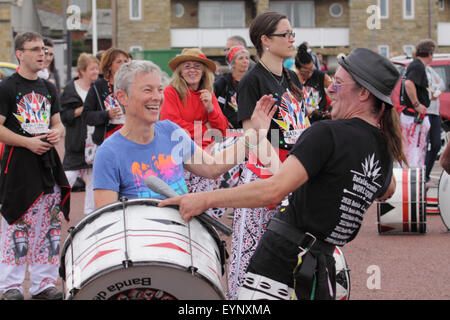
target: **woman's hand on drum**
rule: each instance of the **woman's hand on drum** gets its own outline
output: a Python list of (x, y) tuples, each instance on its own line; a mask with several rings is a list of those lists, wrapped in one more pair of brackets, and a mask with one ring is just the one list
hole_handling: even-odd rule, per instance
[(162, 201), (157, 205), (160, 207), (171, 205), (178, 205), (180, 214), (183, 219), (188, 223), (193, 217), (198, 215), (202, 213), (208, 209), (206, 198), (205, 196), (205, 192), (200, 192), (202, 193), (198, 193), (186, 194), (178, 197), (172, 198), (168, 198)]

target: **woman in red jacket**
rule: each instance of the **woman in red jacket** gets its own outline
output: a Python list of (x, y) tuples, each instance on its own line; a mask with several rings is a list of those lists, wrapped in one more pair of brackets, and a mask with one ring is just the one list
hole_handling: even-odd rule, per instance
[[(200, 49), (196, 48), (185, 48), (181, 54), (170, 61), (168, 65), (172, 69), (173, 73), (172, 79), (169, 85), (164, 91), (164, 102), (161, 111), (161, 120), (169, 119), (187, 131), (195, 142), (205, 150), (209, 150), (215, 142), (213, 136), (218, 136), (223, 137), (228, 126), (228, 121), (222, 112), (213, 91), (214, 74), (216, 67), (215, 63), (206, 57)], [(210, 190), (216, 186), (217, 182), (212, 180), (203, 178), (186, 172), (185, 176), (189, 192), (196, 192)], [(220, 218), (224, 210), (214, 209), (211, 213), (214, 216)]]

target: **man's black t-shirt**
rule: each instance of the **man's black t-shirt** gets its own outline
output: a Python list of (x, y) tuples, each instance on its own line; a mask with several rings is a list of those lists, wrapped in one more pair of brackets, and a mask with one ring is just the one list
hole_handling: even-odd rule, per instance
[[(428, 81), (426, 73), (425, 65), (418, 59), (414, 59), (407, 67), (405, 75), (405, 79), (412, 81), (415, 85), (419, 102), (428, 108), (430, 105), (430, 98), (428, 88)], [(404, 99), (406, 107), (414, 108), (405, 89), (404, 94)]]
[(354, 238), (360, 229), (364, 213), (376, 198), (383, 196), (389, 185), (392, 174), (392, 160), (389, 154), (384, 138), (378, 129), (358, 118), (343, 120), (328, 120), (315, 123), (305, 131), (289, 154), (295, 156), (304, 166), (308, 174), (308, 181), (291, 195), (286, 213), (280, 214), (281, 219), (286, 220), (300, 229), (311, 233), (320, 239), (335, 245), (342, 246)]
[(54, 85), (47, 81), (39, 78), (35, 80), (29, 80), (21, 76), (16, 72), (8, 78), (3, 80), (0, 84), (0, 114), (6, 117), (4, 126), (13, 132), (25, 136), (35, 136), (44, 134), (49, 130), (51, 117), (60, 111), (59, 99)]
[[(286, 150), (290, 150), (296, 142), (301, 133), (309, 126), (309, 121), (306, 116), (306, 111), (303, 102), (296, 99), (289, 89), (289, 84), (286, 76), (279, 77), (273, 74), (259, 63), (246, 74), (239, 83), (237, 101), (238, 99), (238, 121), (242, 121), (251, 118), (253, 112), (257, 102), (263, 95), (272, 94), (276, 100), (275, 104), (279, 107), (272, 119), (268, 138), (275, 147)], [(294, 71), (288, 70), (289, 76), (294, 83), (300, 88), (302, 87)], [(272, 141), (272, 133), (280, 133), (276, 140)]]

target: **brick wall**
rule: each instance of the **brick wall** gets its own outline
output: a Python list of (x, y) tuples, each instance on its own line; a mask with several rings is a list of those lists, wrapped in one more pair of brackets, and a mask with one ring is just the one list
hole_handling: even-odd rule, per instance
[(0, 3), (0, 39), (2, 39), (2, 44), (0, 47), (0, 61), (9, 62), (13, 62), (11, 55), (12, 49), (14, 46), (12, 36), (12, 30), (10, 18), (11, 16), (11, 4), (7, 3)]

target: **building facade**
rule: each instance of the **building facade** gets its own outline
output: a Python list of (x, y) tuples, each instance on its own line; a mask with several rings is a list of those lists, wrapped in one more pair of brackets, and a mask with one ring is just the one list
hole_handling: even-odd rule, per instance
[(342, 52), (347, 53), (356, 47), (362, 46), (370, 48), (388, 56), (410, 53), (415, 44), (422, 38), (431, 38), (439, 44), (438, 52), (450, 53), (450, 0), (433, 1), (429, 0), (327, 0), (305, 1), (259, 0), (243, 1), (239, 0), (223, 1), (177, 0), (116, 0), (118, 4), (118, 46), (127, 50), (136, 49), (148, 50), (181, 48), (191, 46), (201, 47), (209, 56), (221, 56), (227, 37), (236, 34), (242, 35), (247, 41), (248, 46), (252, 46), (248, 34), (248, 28), (252, 20), (257, 14), (269, 10), (275, 10), (286, 14), (291, 22), (296, 33), (296, 46), (305, 41), (309, 42), (310, 46), (326, 55), (335, 55)]

